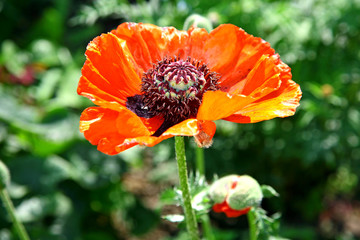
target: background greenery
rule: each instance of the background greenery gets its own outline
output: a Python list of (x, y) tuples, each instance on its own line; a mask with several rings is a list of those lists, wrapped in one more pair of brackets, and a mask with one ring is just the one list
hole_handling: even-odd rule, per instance
[[(301, 105), (294, 117), (243, 125), (218, 120), (213, 146), (205, 151), (207, 180), (211, 182), (215, 174), (250, 174), (262, 184), (272, 185), (279, 193), (281, 197), (263, 201), (263, 207), (270, 214), (282, 212), (280, 236), (293, 239), (360, 239), (360, 194), (359, 190), (360, 158), (360, 0), (250, 0), (228, 1), (200, 0), (152, 0), (148, 1), (104, 0), (87, 1), (73, 0), (0, 0), (0, 159), (10, 168), (12, 180), (9, 192), (16, 205), (17, 211), (33, 239), (55, 240), (62, 239), (110, 240), (119, 239), (185, 239), (177, 225), (160, 219), (162, 213), (179, 213), (179, 208), (166, 204), (163, 191), (177, 185), (173, 146), (173, 139), (167, 140), (153, 148), (134, 148), (116, 156), (107, 156), (97, 151), (78, 131), (78, 123), (81, 110), (93, 104), (83, 97), (77, 96), (76, 89), (87, 43), (97, 35), (112, 30), (123, 21), (146, 22), (181, 29), (187, 16), (197, 13), (209, 18), (215, 26), (224, 23), (232, 23), (271, 43), (283, 60), (291, 66), (294, 80), (299, 83), (303, 91)], [(246, 239), (247, 233), (246, 216), (228, 220), (224, 215), (212, 213), (210, 215), (218, 239)], [(2, 205), (0, 205), (0, 240), (16, 239), (12, 226)], [(193, 139), (187, 140), (187, 157), (192, 168), (195, 155)]]

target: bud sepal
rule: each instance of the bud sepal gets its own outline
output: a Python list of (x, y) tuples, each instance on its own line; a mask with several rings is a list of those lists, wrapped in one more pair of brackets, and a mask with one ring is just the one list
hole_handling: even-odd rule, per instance
[(224, 212), (227, 217), (237, 217), (241, 215), (245, 214), (253, 207), (259, 206), (263, 197), (262, 191), (260, 186), (257, 181), (253, 178), (247, 175), (231, 175), (221, 178), (213, 183), (209, 190), (210, 197), (215, 203), (213, 206), (213, 210), (216, 212)]

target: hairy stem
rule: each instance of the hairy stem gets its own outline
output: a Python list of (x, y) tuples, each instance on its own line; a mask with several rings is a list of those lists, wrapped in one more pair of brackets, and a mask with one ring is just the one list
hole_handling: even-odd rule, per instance
[(199, 240), (198, 228), (195, 214), (191, 204), (191, 198), (189, 185), (188, 181), (186, 160), (184, 138), (181, 136), (175, 136), (175, 146), (176, 156), (178, 167), (178, 171), (180, 184), (180, 188), (182, 192), (183, 207), (185, 215), (185, 219), (188, 232), (191, 240)]
[(255, 240), (257, 239), (257, 235), (256, 230), (257, 232), (256, 221), (255, 212), (253, 208), (252, 207), (248, 213), (247, 213), (249, 228), (249, 234), (250, 240)]

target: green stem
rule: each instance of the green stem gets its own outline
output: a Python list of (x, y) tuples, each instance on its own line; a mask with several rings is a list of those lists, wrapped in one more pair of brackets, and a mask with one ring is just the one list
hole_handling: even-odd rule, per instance
[(257, 232), (256, 221), (255, 212), (253, 208), (252, 207), (248, 213), (247, 213), (249, 228), (249, 232), (250, 240), (255, 240), (257, 239), (257, 235), (256, 230)]
[(0, 196), (4, 203), (5, 207), (13, 222), (15, 228), (21, 240), (28, 240), (30, 239), (22, 223), (18, 220), (16, 216), (14, 207), (12, 202), (5, 188), (4, 190), (0, 190)]
[(214, 235), (212, 229), (211, 223), (209, 217), (207, 213), (206, 213), (201, 217), (203, 230), (204, 231), (204, 235), (206, 240), (216, 240)]
[(204, 153), (203, 148), (196, 147), (196, 168), (200, 175), (201, 176), (205, 176), (205, 168), (204, 157)]
[[(206, 212), (203, 216), (202, 214), (201, 220), (205, 238), (207, 240), (215, 240), (215, 236), (214, 236), (212, 228), (210, 219), (207, 213)], [(202, 148), (196, 147), (196, 168), (200, 176), (201, 177), (205, 177), (205, 168), (204, 153), (204, 149)]]
[(180, 184), (180, 188), (182, 192), (183, 203), (183, 207), (185, 215), (185, 219), (188, 232), (191, 240), (199, 240), (198, 229), (196, 218), (191, 203), (191, 198), (189, 184), (188, 182), (187, 169), (185, 151), (185, 147), (184, 140), (182, 136), (175, 136), (175, 146), (176, 156), (178, 167), (178, 171)]

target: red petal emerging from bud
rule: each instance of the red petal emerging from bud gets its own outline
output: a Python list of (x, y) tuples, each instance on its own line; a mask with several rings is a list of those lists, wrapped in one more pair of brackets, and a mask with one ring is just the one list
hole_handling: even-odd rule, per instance
[(224, 202), (223, 202), (219, 204), (215, 204), (213, 207), (214, 212), (221, 213), (221, 212), (225, 213), (227, 217), (237, 217), (242, 215), (247, 214), (247, 213), (251, 208), (252, 207), (248, 207), (240, 210), (235, 210), (230, 207), (225, 200)]

